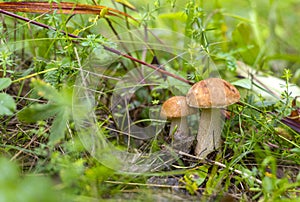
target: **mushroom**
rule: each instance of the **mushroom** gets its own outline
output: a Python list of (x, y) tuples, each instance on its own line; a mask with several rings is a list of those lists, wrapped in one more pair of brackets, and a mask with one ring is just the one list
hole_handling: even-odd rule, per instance
[[(168, 100), (163, 103), (161, 110), (161, 117), (166, 118), (168, 118), (171, 122), (169, 137), (172, 137), (173, 148), (181, 151), (188, 152), (192, 143), (194, 139), (194, 137), (190, 136), (187, 122), (187, 118), (186, 116), (193, 114), (197, 112), (197, 110), (188, 106), (186, 101), (186, 97), (182, 96), (175, 96), (168, 99)], [(176, 129), (175, 133), (174, 131)]]
[(209, 78), (196, 83), (195, 83), (188, 92), (186, 97), (188, 106), (202, 109), (201, 112), (197, 137), (197, 142), (195, 150), (195, 155), (204, 158), (210, 153), (221, 146), (222, 119), (221, 110), (220, 108), (222, 108), (237, 102), (240, 98), (240, 94), (238, 90), (232, 85), (228, 82), (222, 79), (218, 78)]

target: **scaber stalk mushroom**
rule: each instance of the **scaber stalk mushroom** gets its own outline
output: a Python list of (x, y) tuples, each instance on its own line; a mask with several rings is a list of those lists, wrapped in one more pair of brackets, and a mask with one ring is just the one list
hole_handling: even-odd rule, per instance
[[(171, 122), (170, 130), (169, 135), (173, 140), (173, 148), (179, 150), (186, 152), (188, 152), (189, 151), (192, 144), (194, 138), (189, 134), (189, 130), (187, 122), (187, 116), (193, 114), (197, 112), (197, 110), (188, 106), (186, 101), (186, 97), (182, 96), (175, 96), (168, 99), (168, 100), (163, 103), (161, 110), (161, 117), (169, 119)], [(175, 132), (174, 131), (177, 126), (177, 128)]]
[(200, 81), (193, 85), (187, 94), (186, 99), (189, 106), (196, 108), (201, 108), (201, 114), (199, 123), (199, 127), (197, 137), (197, 142), (195, 150), (195, 155), (204, 158), (210, 153), (221, 146), (222, 118), (221, 109), (239, 101), (240, 97), (239, 91), (232, 85), (228, 82), (222, 79), (218, 78), (209, 78), (204, 80)]

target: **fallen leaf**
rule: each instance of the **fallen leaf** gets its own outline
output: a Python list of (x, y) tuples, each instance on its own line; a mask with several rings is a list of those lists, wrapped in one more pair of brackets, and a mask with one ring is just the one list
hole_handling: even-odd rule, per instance
[(286, 117), (293, 120), (299, 123), (300, 123), (300, 108), (296, 106), (297, 98), (300, 96), (297, 96), (293, 99), (292, 104), (292, 108), (293, 106), (294, 110), (293, 109), (289, 117)]
[(103, 9), (107, 9), (107, 11), (106, 15), (116, 16), (121, 17), (119, 16), (124, 16), (132, 19), (136, 21), (134, 18), (126, 13), (120, 11), (112, 8), (109, 8), (105, 6), (95, 5), (79, 4), (67, 2), (54, 3), (42, 2), (27, 2), (23, 1), (25, 2), (0, 2), (0, 9), (13, 12), (39, 13), (51, 13), (55, 12), (59, 14), (100, 14), (100, 13)]
[(292, 104), (292, 106), (294, 109), (288, 117), (284, 117), (281, 121), (286, 125), (288, 126), (297, 132), (300, 133), (300, 108), (296, 106), (297, 98), (299, 98), (299, 96), (297, 96), (293, 99)]

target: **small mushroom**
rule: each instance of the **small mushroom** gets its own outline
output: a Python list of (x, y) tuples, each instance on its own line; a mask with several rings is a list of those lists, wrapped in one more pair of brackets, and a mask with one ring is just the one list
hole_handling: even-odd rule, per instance
[(187, 94), (186, 99), (189, 106), (202, 109), (199, 123), (199, 127), (197, 137), (197, 144), (195, 150), (195, 155), (204, 158), (210, 153), (221, 146), (222, 119), (221, 110), (220, 108), (222, 108), (237, 102), (240, 98), (240, 94), (238, 90), (232, 85), (228, 82), (222, 79), (218, 78), (209, 78), (196, 83), (193, 85)]
[[(190, 150), (190, 146), (191, 146), (194, 139), (194, 137), (190, 136), (187, 121), (187, 116), (193, 114), (197, 112), (197, 110), (188, 106), (186, 101), (186, 97), (182, 96), (175, 96), (168, 99), (168, 100), (163, 103), (161, 110), (161, 117), (166, 118), (168, 118), (171, 122), (170, 130), (169, 135), (173, 140), (173, 148), (182, 151), (187, 152)], [(175, 132), (174, 131), (177, 126), (177, 128)]]

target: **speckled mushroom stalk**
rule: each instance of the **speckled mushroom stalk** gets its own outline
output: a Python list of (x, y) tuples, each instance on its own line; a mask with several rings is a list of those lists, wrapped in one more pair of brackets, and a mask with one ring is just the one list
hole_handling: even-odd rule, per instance
[(172, 146), (174, 149), (182, 151), (187, 152), (189, 151), (194, 138), (189, 134), (189, 130), (187, 120), (187, 116), (193, 114), (197, 112), (197, 110), (188, 106), (186, 102), (186, 97), (182, 96), (176, 96), (169, 98), (163, 105), (161, 111), (161, 117), (168, 118), (171, 122), (169, 134), (169, 136), (172, 140)]
[(222, 79), (216, 78), (209, 78), (196, 83), (191, 88), (186, 96), (187, 102), (189, 106), (197, 108), (201, 108), (201, 114), (199, 122), (199, 127), (197, 137), (197, 144), (195, 150), (195, 155), (201, 157), (205, 158), (208, 154), (217, 149), (221, 146), (221, 137), (223, 122), (222, 120), (221, 109), (236, 102), (240, 99), (240, 95), (238, 90), (228, 82)]
[(220, 109), (210, 109), (212, 108), (205, 109), (203, 108), (201, 112), (201, 117), (199, 121), (199, 127), (197, 137), (197, 143), (195, 149), (195, 154), (196, 156), (205, 157), (210, 153), (215, 150), (219, 148), (221, 145), (221, 140), (222, 126), (223, 126), (221, 117), (221, 113)]

